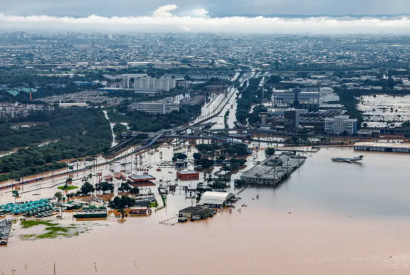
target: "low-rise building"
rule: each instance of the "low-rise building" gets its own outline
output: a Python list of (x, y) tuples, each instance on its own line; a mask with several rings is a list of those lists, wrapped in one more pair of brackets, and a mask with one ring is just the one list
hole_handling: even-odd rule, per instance
[(133, 175), (129, 176), (129, 179), (138, 184), (139, 183), (148, 183), (152, 180), (156, 180), (157, 179), (153, 176), (148, 174), (143, 174), (145, 175)]
[(137, 111), (149, 113), (154, 114), (165, 114), (170, 113), (174, 111), (179, 111), (180, 107), (181, 106), (177, 103), (169, 103), (165, 101), (167, 100), (164, 100), (160, 102), (138, 102), (128, 105), (128, 111), (130, 112)]
[(54, 110), (54, 107), (46, 105), (40, 104), (21, 104), (17, 102), (15, 103), (11, 103), (7, 102), (1, 103), (0, 101), (0, 118), (7, 117), (12, 117), (10, 118), (19, 117), (23, 117), (28, 116), (30, 112), (41, 111), (50, 111)]
[(69, 103), (64, 103), (60, 102), (59, 105), (60, 108), (77, 107), (88, 107), (88, 104), (83, 102)]
[(203, 105), (205, 101), (205, 96), (201, 95), (197, 95), (191, 98), (183, 98), (180, 103), (182, 104), (180, 105)]
[(195, 171), (177, 171), (177, 179), (180, 180), (184, 181), (193, 180), (199, 180), (199, 173)]
[(232, 193), (224, 192), (217, 192), (207, 191), (202, 195), (201, 199), (198, 203), (197, 205), (207, 206), (217, 208), (223, 207), (227, 203), (232, 199), (235, 197)]
[(215, 210), (209, 208), (204, 206), (190, 206), (192, 207), (188, 207), (179, 211), (179, 217), (182, 217), (195, 220), (200, 220), (205, 219), (209, 217), (211, 217), (215, 214)]
[(362, 130), (358, 131), (358, 136), (364, 138), (380, 137), (380, 130), (374, 130), (360, 129)]
[(302, 109), (315, 110), (319, 109), (320, 98), (320, 94), (318, 90), (303, 90), (299, 89), (287, 90), (278, 90), (274, 89), (272, 94), (273, 102), (274, 106), (280, 106), (290, 108)]
[(354, 144), (354, 150), (357, 151), (367, 151), (384, 152), (403, 153), (410, 153), (410, 145), (406, 143), (380, 142), (359, 142)]

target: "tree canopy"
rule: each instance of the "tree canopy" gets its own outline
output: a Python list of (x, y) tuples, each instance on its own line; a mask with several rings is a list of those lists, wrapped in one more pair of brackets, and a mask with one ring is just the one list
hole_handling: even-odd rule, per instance
[(135, 199), (134, 199), (130, 197), (122, 195), (121, 197), (117, 196), (111, 201), (109, 203), (109, 207), (113, 209), (123, 209), (129, 207), (135, 206)]
[(265, 152), (266, 157), (269, 157), (274, 155), (275, 154), (275, 150), (274, 148), (270, 148), (270, 147), (266, 149)]
[(81, 193), (85, 194), (83, 195), (89, 195), (87, 194), (92, 193), (96, 190), (95, 189), (89, 182), (85, 182), (81, 187), (80, 190), (81, 188)]

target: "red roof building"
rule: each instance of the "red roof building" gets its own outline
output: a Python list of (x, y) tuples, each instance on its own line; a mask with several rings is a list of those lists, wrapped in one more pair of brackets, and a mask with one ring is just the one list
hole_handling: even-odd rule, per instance
[(184, 181), (193, 180), (199, 180), (199, 173), (195, 171), (178, 171), (177, 174), (177, 179), (180, 180)]

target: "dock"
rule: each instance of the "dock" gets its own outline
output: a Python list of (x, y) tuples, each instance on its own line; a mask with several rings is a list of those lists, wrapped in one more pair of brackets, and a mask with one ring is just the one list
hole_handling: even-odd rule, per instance
[(289, 177), (291, 173), (301, 166), (302, 166), (306, 159), (306, 157), (299, 156), (292, 154), (286, 153), (282, 153), (282, 154), (274, 156), (265, 160), (261, 164), (254, 167), (248, 171), (241, 176), (241, 180), (245, 182), (245, 184), (268, 185), (278, 186), (283, 180)]

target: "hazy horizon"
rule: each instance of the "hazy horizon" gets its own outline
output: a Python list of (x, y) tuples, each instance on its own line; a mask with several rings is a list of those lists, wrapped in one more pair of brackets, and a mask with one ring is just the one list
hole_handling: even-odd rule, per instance
[(83, 17), (42, 15), (33, 15), (25, 16), (0, 13), (1, 30), (8, 30), (12, 29), (21, 30), (64, 31), (97, 31), (120, 32), (194, 32), (235, 33), (264, 33), (287, 34), (301, 33), (326, 34), (362, 33), (364, 34), (407, 33), (410, 27), (410, 17), (405, 16), (390, 18), (382, 18), (370, 17), (364, 18), (346, 17), (311, 17), (301, 18), (267, 17), (259, 16), (255, 17), (237, 16), (215, 17), (206, 9), (198, 8), (187, 10), (174, 4), (157, 7), (150, 15), (140, 16), (114, 16), (108, 17), (94, 14)]

